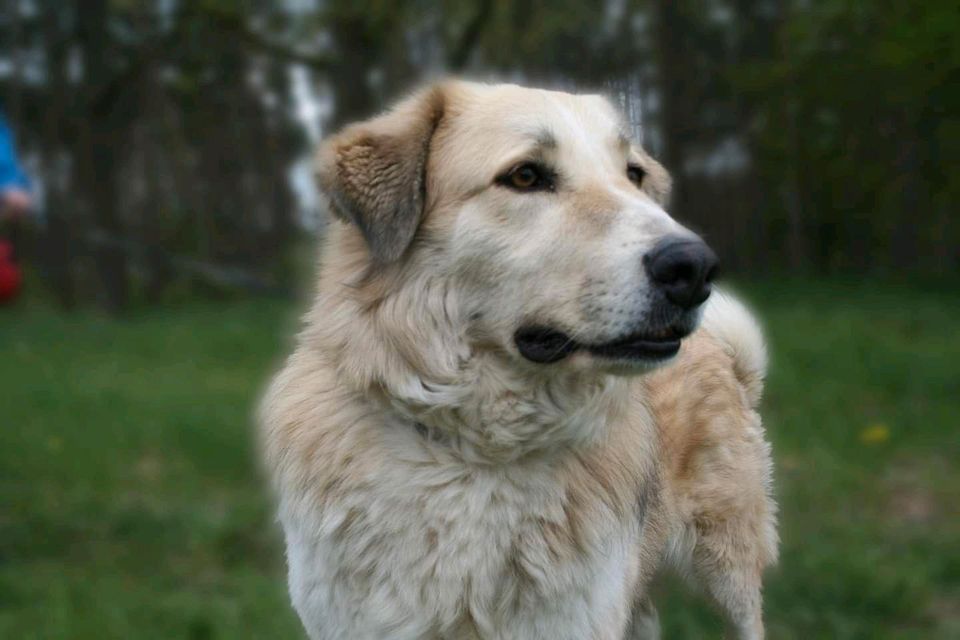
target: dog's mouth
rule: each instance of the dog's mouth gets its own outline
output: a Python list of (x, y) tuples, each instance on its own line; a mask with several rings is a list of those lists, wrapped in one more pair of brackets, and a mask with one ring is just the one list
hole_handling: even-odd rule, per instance
[(579, 351), (584, 351), (603, 359), (623, 361), (658, 361), (670, 358), (678, 352), (681, 345), (681, 341), (690, 332), (675, 326), (669, 326), (635, 332), (613, 341), (595, 344), (587, 344), (579, 343), (563, 332), (544, 326), (521, 327), (514, 335), (514, 341), (521, 355), (529, 361), (544, 364), (557, 362)]

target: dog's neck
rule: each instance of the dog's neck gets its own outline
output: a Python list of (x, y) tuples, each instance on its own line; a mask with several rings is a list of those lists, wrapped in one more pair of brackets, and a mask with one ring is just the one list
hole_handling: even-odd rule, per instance
[(341, 254), (327, 264), (337, 265), (338, 271), (324, 269), (317, 304), (307, 317), (307, 326), (301, 338), (307, 347), (319, 349), (337, 371), (338, 382), (354, 391), (360, 399), (377, 405), (397, 420), (453, 447), (466, 462), (500, 464), (527, 457), (590, 444), (605, 433), (608, 423), (624, 410), (629, 393), (627, 380), (610, 375), (552, 369), (534, 373), (522, 370), (501, 349), (480, 347), (465, 333), (467, 324), (457, 308), (456, 287), (445, 278), (421, 276), (414, 281), (386, 274), (371, 279), (361, 268), (360, 260), (351, 265)]
[(465, 460), (477, 463), (506, 463), (530, 456), (543, 455), (588, 445), (603, 435), (610, 420), (623, 410), (626, 387), (625, 381), (608, 376), (603, 377), (576, 375), (528, 377), (519, 374), (497, 353), (475, 353), (463, 365), (459, 379), (455, 383), (443, 384), (432, 381), (421, 372), (410, 372), (412, 382), (393, 389), (380, 386), (371, 396), (396, 415), (417, 426), (422, 433), (457, 450)]

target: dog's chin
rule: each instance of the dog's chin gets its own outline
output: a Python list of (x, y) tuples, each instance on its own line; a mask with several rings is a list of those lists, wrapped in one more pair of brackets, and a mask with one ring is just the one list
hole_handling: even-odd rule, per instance
[(642, 373), (670, 361), (679, 352), (682, 341), (694, 328), (681, 324), (653, 328), (644, 327), (611, 340), (599, 341), (575, 341), (569, 334), (545, 325), (533, 325), (521, 327), (514, 333), (514, 343), (520, 355), (530, 362), (543, 365), (549, 365), (567, 361), (591, 367), (611, 374), (628, 375)]

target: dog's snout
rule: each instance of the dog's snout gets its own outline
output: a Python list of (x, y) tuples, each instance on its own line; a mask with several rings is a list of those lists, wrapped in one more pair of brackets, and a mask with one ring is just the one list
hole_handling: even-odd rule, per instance
[(670, 236), (660, 241), (643, 259), (644, 266), (651, 281), (664, 292), (668, 300), (686, 309), (693, 308), (705, 301), (710, 295), (712, 282), (718, 272), (719, 262), (715, 253), (701, 239)]

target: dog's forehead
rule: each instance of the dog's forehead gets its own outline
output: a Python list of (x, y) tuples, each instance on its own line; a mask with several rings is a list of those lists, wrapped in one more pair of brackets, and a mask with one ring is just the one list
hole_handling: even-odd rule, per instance
[(542, 138), (548, 136), (557, 144), (572, 139), (588, 139), (596, 143), (620, 139), (626, 129), (620, 113), (603, 96), (590, 94), (576, 94), (510, 85), (481, 85), (465, 83), (460, 86), (457, 112), (460, 116), (460, 125), (475, 133), (484, 132), (489, 142), (498, 138), (537, 137)]
[(438, 151), (433, 160), (434, 167), (454, 184), (468, 189), (486, 181), (493, 174), (504, 169), (505, 164), (521, 160), (523, 155), (537, 150), (558, 152), (554, 159), (582, 168), (593, 167), (595, 171), (621, 164), (623, 152), (629, 145), (620, 113), (603, 96), (574, 94), (509, 85), (481, 85), (461, 82), (450, 93), (443, 134), (435, 147)]

